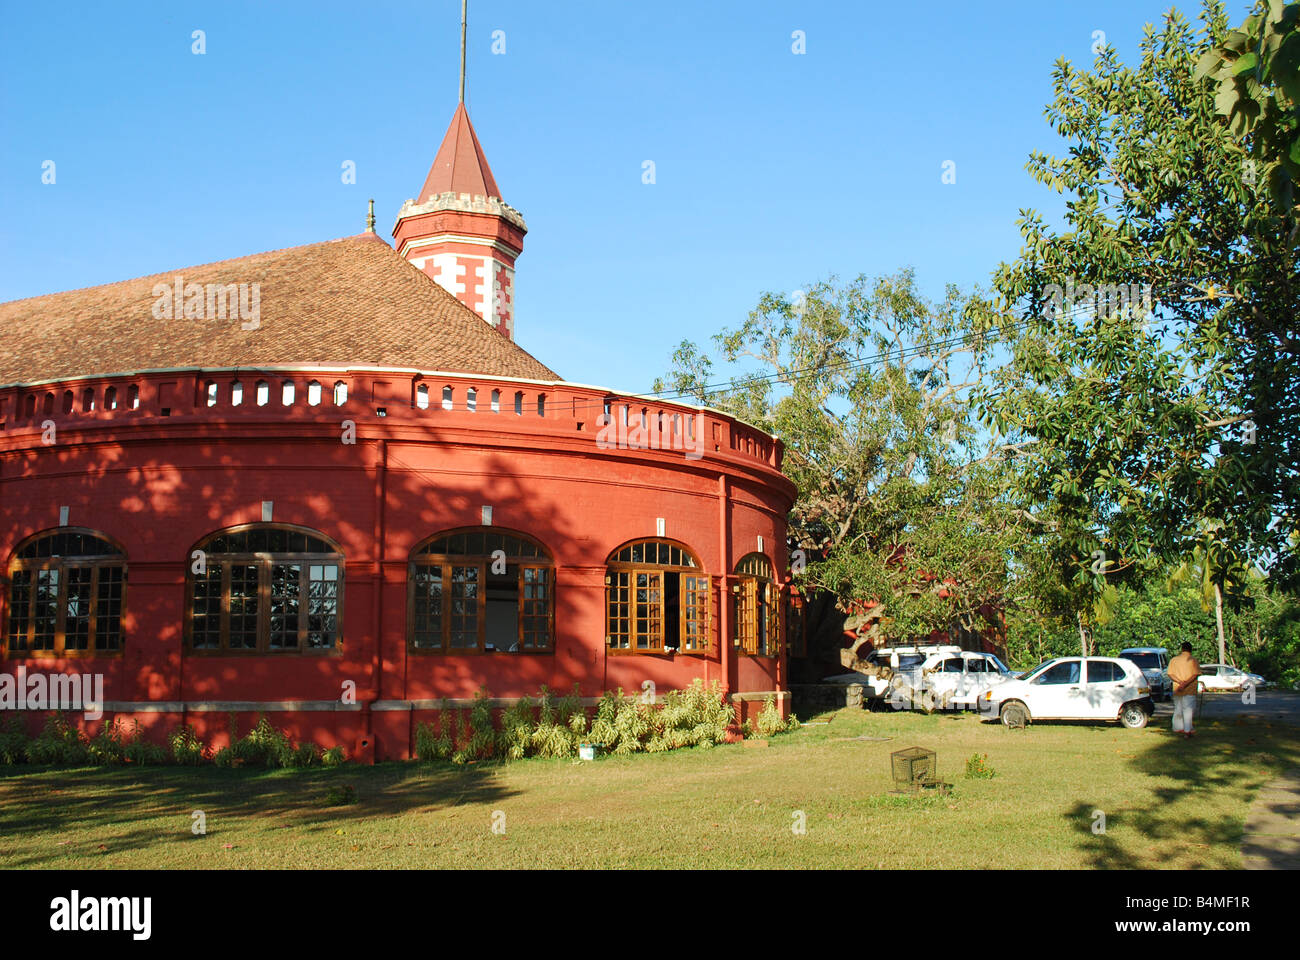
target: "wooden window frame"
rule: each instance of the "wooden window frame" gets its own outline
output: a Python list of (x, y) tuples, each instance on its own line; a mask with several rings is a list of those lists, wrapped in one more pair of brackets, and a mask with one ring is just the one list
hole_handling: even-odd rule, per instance
[[(344, 604), (346, 565), (342, 549), (331, 538), (312, 528), (281, 523), (254, 523), (219, 530), (205, 537), (187, 553), (183, 634), (186, 655), (210, 657), (278, 656), (341, 656), (344, 644)], [(304, 535), (321, 541), (333, 548), (333, 552), (265, 552), (207, 553), (205, 560), (207, 571), (220, 571), (219, 627), (217, 647), (194, 645), (194, 625), (195, 587), (200, 577), (193, 572), (190, 556), (218, 537), (234, 535), (254, 530), (278, 530)], [(273, 567), (298, 564), (298, 645), (291, 647), (271, 647), (271, 594)], [(256, 643), (254, 647), (230, 647), (232, 594), (231, 589), (232, 567), (256, 566), (258, 574)], [(310, 607), (311, 566), (333, 566), (337, 568), (333, 642), (329, 646), (315, 647), (308, 646)]]
[[(626, 542), (611, 552), (607, 560), (604, 595), (606, 651), (611, 656), (670, 656), (676, 654), (691, 656), (707, 656), (714, 648), (711, 632), (713, 584), (695, 552), (684, 543), (666, 538), (650, 537)], [(658, 634), (651, 633), (647, 647), (638, 647), (637, 643), (642, 634), (638, 627), (636, 591), (638, 576), (659, 577), (659, 598), (656, 604)], [(636, 545), (664, 544), (679, 550), (693, 561), (694, 565), (661, 564), (647, 561), (628, 561), (614, 559), (622, 552)], [(678, 634), (679, 648), (666, 648), (664, 625), (668, 622), (667, 593), (663, 578), (667, 574), (678, 574), (680, 579), (677, 601)], [(688, 618), (687, 578), (696, 579), (699, 583), (693, 592), (704, 613), (694, 618)], [(687, 647), (690, 623), (698, 624), (702, 645)], [(628, 621), (627, 635), (611, 630), (614, 619)], [(626, 574), (626, 601), (617, 595), (625, 586), (619, 578)], [(627, 646), (616, 645), (626, 635)]]
[[(128, 565), (125, 547), (100, 531), (81, 527), (60, 527), (43, 531), (26, 538), (17, 545), (5, 570), (7, 575), (4, 593), (4, 620), (0, 637), (0, 648), (5, 659), (28, 660), (116, 657), (122, 656), (126, 641), (123, 623), (127, 609)], [(67, 650), (68, 570), (90, 570), (87, 645), (85, 650)], [(49, 570), (59, 571), (53, 644), (50, 648), (34, 649), (36, 625), (36, 573)], [(78, 534), (95, 538), (113, 549), (117, 554), (78, 555), (54, 557), (20, 558), (20, 554), (35, 542), (61, 534)], [(104, 569), (121, 569), (122, 582), (117, 619), (117, 646), (99, 650), (100, 590), (100, 572)], [(15, 574), (20, 572), (31, 574), (26, 605), (25, 647), (19, 649), (11, 644), (10, 627), (14, 618), (13, 592)]]
[[(470, 526), (443, 531), (421, 540), (411, 552), (408, 562), (407, 593), (407, 649), (409, 653), (424, 655), (554, 655), (556, 647), (555, 611), (556, 607), (556, 565), (551, 551), (538, 539), (520, 531), (492, 526)], [(448, 537), (471, 533), (492, 533), (532, 544), (542, 555), (534, 556), (506, 553), (505, 564), (516, 568), (516, 649), (486, 649), (487, 599), (490, 571), (494, 559), (491, 555), (432, 553), (420, 552), (429, 544)], [(453, 567), (477, 569), (479, 587), (475, 609), (476, 641), (473, 646), (451, 646)], [(437, 647), (416, 644), (416, 626), (417, 572), (421, 567), (441, 569), (441, 598), (438, 633), (440, 641)], [(547, 606), (545, 616), (549, 641), (546, 646), (528, 645), (525, 627), (525, 596), (528, 570), (546, 570)]]
[[(781, 656), (783, 636), (779, 585), (775, 581), (772, 562), (762, 553), (751, 553), (743, 557), (736, 565), (735, 574), (738, 589), (734, 595), (736, 606), (736, 645), (740, 653), (747, 656), (773, 659)], [(759, 649), (759, 627), (760, 609), (767, 632), (762, 650)]]

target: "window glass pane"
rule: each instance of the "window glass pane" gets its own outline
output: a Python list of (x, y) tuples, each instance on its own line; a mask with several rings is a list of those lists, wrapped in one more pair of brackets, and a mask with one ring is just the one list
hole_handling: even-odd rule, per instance
[(607, 613), (607, 635), (610, 646), (616, 649), (628, 649), (630, 642), (630, 611), (629, 606), (631, 573), (627, 571), (611, 571), (606, 589)]
[(551, 645), (550, 617), (551, 607), (551, 571), (546, 568), (524, 567), (523, 573), (522, 622), (523, 644), (526, 649), (548, 649)]
[(298, 633), (299, 627), (299, 605), (301, 590), (301, 564), (273, 564), (271, 568), (269, 646), (273, 649), (297, 649), (299, 645)]
[(216, 649), (220, 646), (222, 569), (219, 564), (208, 564), (205, 574), (195, 575), (192, 581), (192, 646), (196, 649)]
[(1078, 660), (1059, 662), (1046, 670), (1036, 680), (1037, 684), (1052, 685), (1078, 683), (1080, 679), (1080, 664)]
[(431, 649), (442, 648), (443, 599), (443, 574), (441, 566), (417, 564), (414, 569), (413, 645), (420, 648)]
[(258, 636), (259, 568), (256, 564), (232, 564), (230, 569), (229, 649), (256, 649)]
[(476, 566), (451, 566), (450, 624), (450, 647), (455, 648), (473, 648), (478, 646), (478, 612), (481, 569)]
[(36, 571), (35, 590), (35, 601), (33, 613), (34, 629), (32, 649), (45, 651), (54, 649), (58, 609), (58, 600), (60, 589), (61, 571), (56, 569)]
[(25, 650), (27, 646), (27, 636), (30, 623), (30, 605), (32, 594), (32, 576), (30, 571), (18, 570), (12, 573), (8, 609), (8, 645), (10, 650)]
[(70, 567), (64, 571), (67, 584), (65, 598), (64, 651), (85, 651), (89, 649), (89, 641), (91, 617), (93, 567)]
[(311, 649), (333, 648), (337, 643), (339, 625), (338, 620), (339, 608), (339, 569), (338, 564), (311, 565), (309, 570), (307, 624), (307, 646)]
[(662, 616), (662, 575), (657, 572), (637, 572), (636, 577), (635, 621), (636, 649), (662, 649), (663, 643)]

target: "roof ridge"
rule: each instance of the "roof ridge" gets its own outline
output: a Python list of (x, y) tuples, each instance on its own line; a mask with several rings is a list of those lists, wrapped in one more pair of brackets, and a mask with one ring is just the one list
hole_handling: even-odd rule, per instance
[(110, 288), (183, 272), (187, 270), (195, 270), (231, 264), (257, 257), (279, 254), (335, 243), (372, 238), (392, 249), (390, 245), (380, 236), (367, 232), (321, 241), (317, 241), (267, 250), (228, 259), (190, 265), (127, 278), (102, 284), (93, 284), (82, 287), (53, 291), (7, 301), (0, 301), (0, 306), (9, 306), (43, 298)]

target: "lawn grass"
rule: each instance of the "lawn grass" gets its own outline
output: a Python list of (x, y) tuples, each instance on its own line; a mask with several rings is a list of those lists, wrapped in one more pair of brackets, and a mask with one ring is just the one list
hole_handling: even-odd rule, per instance
[[(773, 738), (766, 749), (738, 745), (583, 761), (537, 760), (469, 765), (394, 763), (370, 767), (269, 771), (211, 768), (0, 768), (0, 867), (11, 868), (821, 867), (833, 868), (1237, 868), (1244, 817), (1258, 787), (1300, 760), (1298, 730), (1256, 719), (1206, 720), (1190, 743), (1155, 725), (1136, 732), (1113, 726), (1037, 725), (1013, 732), (975, 717), (858, 711), (822, 715), (832, 721)], [(939, 774), (956, 785), (950, 797), (891, 795), (889, 752), (914, 744), (937, 750)], [(993, 780), (964, 779), (964, 763), (973, 753), (987, 754)], [(355, 787), (356, 803), (329, 806), (325, 798), (343, 784)], [(191, 833), (192, 811), (206, 814), (206, 836)], [(1105, 834), (1093, 833), (1095, 809), (1106, 814)], [(806, 816), (806, 833), (793, 832), (796, 810)], [(495, 810), (504, 814), (504, 834), (492, 831)], [(847, 739), (860, 736), (892, 737), (884, 742)]]

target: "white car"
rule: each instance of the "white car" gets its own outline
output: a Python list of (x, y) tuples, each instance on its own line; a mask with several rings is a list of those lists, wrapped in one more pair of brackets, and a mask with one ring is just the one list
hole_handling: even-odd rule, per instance
[(968, 651), (936, 653), (929, 657), (922, 666), (922, 690), (933, 697), (934, 709), (973, 708), (987, 690), (1016, 677), (994, 654)]
[(929, 656), (941, 653), (961, 653), (961, 648), (955, 645), (907, 645), (909, 646), (884, 647), (873, 650), (865, 657), (865, 662), (874, 667), (889, 667), (889, 677), (857, 671), (825, 677), (823, 682), (844, 683), (862, 683), (867, 699), (882, 699), (888, 696), (901, 685), (908, 689), (919, 688), (921, 684), (921, 668)]
[(1264, 679), (1259, 675), (1248, 673), (1230, 665), (1218, 664), (1208, 664), (1201, 667), (1201, 674), (1198, 680), (1198, 690), (1213, 692), (1239, 692), (1249, 685), (1253, 685), (1258, 689), (1264, 685)]
[(1049, 660), (1019, 678), (1009, 680), (987, 690), (980, 701), (980, 710), (990, 716), (998, 715), (1006, 726), (1022, 726), (1033, 720), (1052, 719), (1118, 721), (1128, 728), (1139, 729), (1145, 726), (1154, 710), (1148, 682), (1141, 669), (1129, 659), (1101, 657), (1066, 657)]

